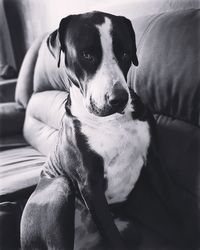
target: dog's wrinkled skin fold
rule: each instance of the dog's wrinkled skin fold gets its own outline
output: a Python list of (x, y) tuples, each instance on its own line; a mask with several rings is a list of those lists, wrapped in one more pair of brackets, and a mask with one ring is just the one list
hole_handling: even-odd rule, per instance
[[(129, 20), (123, 17), (119, 17), (99, 12), (85, 14), (69, 16), (61, 20), (59, 29), (51, 34), (47, 41), (48, 48), (57, 61), (58, 66), (62, 67), (70, 81), (70, 96), (66, 108), (66, 116), (63, 121), (62, 127), (59, 133), (58, 141), (44, 166), (39, 183), (35, 191), (30, 198), (24, 210), (21, 225), (21, 237), (22, 249), (85, 249), (92, 249), (92, 244), (87, 242), (80, 246), (80, 242), (76, 243), (76, 233), (74, 237), (75, 219), (75, 207), (78, 211), (77, 203), (85, 210), (87, 208), (100, 234), (100, 248), (124, 250), (128, 247), (128, 239), (124, 240), (120, 232), (120, 222), (115, 223), (108, 204), (126, 201), (138, 178), (143, 165), (149, 161), (149, 151), (154, 155), (153, 162), (157, 161), (154, 145), (154, 119), (134, 92), (127, 87), (127, 74), (131, 64), (138, 65), (136, 52), (134, 31)], [(118, 136), (118, 142), (113, 141), (112, 148), (109, 143), (115, 136)], [(121, 229), (127, 228), (127, 224), (121, 223)], [(152, 175), (152, 180), (159, 179), (156, 175)], [(61, 60), (64, 55), (64, 66)], [(98, 249), (97, 245), (93, 245), (94, 249)], [(122, 158), (125, 152), (126, 159)], [(134, 243), (129, 247), (133, 249)], [(162, 195), (162, 190), (158, 190)]]

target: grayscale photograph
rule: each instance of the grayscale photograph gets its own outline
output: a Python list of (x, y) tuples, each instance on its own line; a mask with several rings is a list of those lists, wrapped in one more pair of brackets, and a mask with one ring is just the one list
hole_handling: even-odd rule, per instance
[(0, 250), (200, 250), (200, 0), (19, 0), (0, 0)]

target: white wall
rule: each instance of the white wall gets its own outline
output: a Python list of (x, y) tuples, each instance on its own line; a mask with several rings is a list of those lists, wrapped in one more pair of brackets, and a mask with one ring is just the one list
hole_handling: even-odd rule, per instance
[[(200, 0), (103, 0), (99, 1), (93, 0), (56, 0), (58, 1), (52, 0), (47, 1), (51, 6), (53, 12), (57, 11), (64, 14), (69, 12), (76, 13), (88, 11), (92, 9), (101, 10), (109, 10), (112, 12), (113, 8), (115, 13), (120, 13), (125, 11), (123, 10), (133, 11), (137, 17), (143, 15), (157, 13), (163, 11), (167, 11), (181, 9), (196, 8), (200, 8)], [(127, 6), (131, 8), (127, 10)]]
[(76, 13), (84, 12), (94, 10), (99, 10), (119, 15), (123, 15), (131, 18), (145, 15), (158, 13), (168, 11), (195, 8), (200, 8), (200, 0), (103, 0), (99, 1), (93, 0), (68, 0), (70, 1), (62, 0), (49, 0), (48, 3), (49, 4), (48, 9), (48, 16), (51, 21), (51, 27), (56, 27), (57, 23), (58, 23), (56, 12), (60, 14), (60, 16), (65, 16), (69, 14)]
[(162, 12), (178, 10), (194, 8), (200, 8), (200, 0), (124, 0), (126, 1), (119, 0), (113, 1), (115, 0), (107, 1), (104, 0), (99, 2), (102, 2), (98, 4), (97, 3), (96, 8), (103, 10), (105, 10), (115, 14), (119, 14), (124, 15), (130, 18), (142, 16), (152, 14), (160, 13)]

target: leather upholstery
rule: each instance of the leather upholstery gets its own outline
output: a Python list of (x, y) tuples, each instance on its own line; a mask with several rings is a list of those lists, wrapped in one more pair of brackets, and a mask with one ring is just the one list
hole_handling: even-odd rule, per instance
[(199, 172), (200, 160), (200, 131), (199, 127), (193, 125), (187, 122), (164, 115), (158, 115), (157, 118), (158, 130), (158, 134), (162, 163), (168, 171), (173, 182), (180, 186), (180, 187), (193, 195), (198, 199), (200, 198), (200, 192), (199, 194), (200, 186), (200, 176)]

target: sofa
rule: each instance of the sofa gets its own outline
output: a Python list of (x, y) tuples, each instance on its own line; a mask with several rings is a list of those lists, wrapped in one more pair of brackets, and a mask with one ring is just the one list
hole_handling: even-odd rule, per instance
[[(128, 85), (135, 90), (154, 115), (157, 125), (159, 152), (162, 163), (172, 182), (185, 193), (185, 204), (182, 208), (186, 215), (183, 225), (177, 221), (177, 227), (168, 218), (166, 209), (162, 205), (158, 206), (154, 202), (157, 198), (152, 189), (140, 195), (149, 195), (149, 207), (140, 207), (148, 214), (148, 210), (155, 211), (150, 215), (151, 219), (147, 221), (143, 218), (134, 218), (137, 231), (141, 233), (141, 239), (137, 249), (198, 249), (200, 245), (200, 240), (198, 236), (200, 232), (200, 212), (199, 208), (200, 188), (200, 51), (199, 47), (200, 37), (199, 27), (200, 23), (200, 9), (191, 9), (144, 16), (132, 19), (132, 23), (135, 30), (139, 65), (130, 69), (128, 76)], [(64, 74), (62, 68), (57, 68), (56, 62), (50, 53), (46, 45), (46, 33), (37, 38), (26, 53), (21, 66), (17, 82), (14, 102), (0, 103), (0, 115), (1, 119), (0, 130), (0, 179), (0, 249), (20, 249), (19, 232), (20, 219), (26, 201), (36, 186), (42, 166), (56, 141), (62, 118), (65, 114), (64, 105), (68, 97), (68, 80)], [(179, 231), (182, 227), (186, 228), (185, 237), (180, 240)]]

